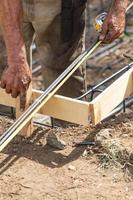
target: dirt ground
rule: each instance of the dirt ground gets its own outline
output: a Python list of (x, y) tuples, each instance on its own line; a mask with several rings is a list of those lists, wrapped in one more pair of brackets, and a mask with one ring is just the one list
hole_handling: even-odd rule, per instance
[[(101, 123), (95, 127), (86, 127), (70, 125), (70, 127), (53, 129), (47, 128), (38, 128), (30, 138), (26, 139), (18, 135), (12, 142), (0, 155), (0, 200), (84, 200), (133, 200), (133, 180), (131, 174), (125, 169), (125, 163), (122, 165), (117, 165), (104, 161), (105, 151), (97, 145), (92, 146), (86, 145), (81, 146), (76, 144), (85, 141), (95, 141), (96, 135), (102, 130), (111, 130), (113, 139), (120, 141), (128, 152), (132, 152), (133, 134), (133, 106), (131, 106), (126, 113), (121, 113), (114, 117), (106, 121)], [(87, 64), (87, 74), (88, 88), (99, 82), (125, 66), (129, 61), (128, 59), (124, 58), (123, 53), (131, 53), (133, 46), (132, 39), (128, 43), (124, 42), (128, 38), (125, 38), (120, 47), (104, 57), (96, 57), (89, 60)], [(65, 141), (67, 145), (64, 150), (59, 151), (46, 144), (46, 137), (50, 131), (55, 132), (59, 137)], [(7, 129), (13, 121), (7, 117), (0, 117), (0, 133), (3, 133), (5, 129)], [(40, 88), (42, 84), (42, 80), (41, 76), (34, 76), (34, 85), (36, 88)], [(118, 63), (112, 63), (117, 59)]]
[[(51, 130), (55, 132), (67, 143), (66, 149), (61, 151), (56, 150), (47, 145), (45, 140), (46, 136), (50, 130), (48, 129), (43, 130), (41, 129), (35, 132), (31, 138), (25, 139), (21, 137), (17, 137), (0, 155), (0, 199), (3, 200), (28, 200), (72, 200), (83, 199), (87, 200), (91, 199), (106, 200), (133, 200), (133, 194), (132, 190), (133, 186), (133, 183), (126, 173), (126, 171), (113, 165), (103, 168), (99, 155), (104, 153), (97, 148), (99, 147), (79, 146), (75, 146), (75, 144), (84, 141), (93, 141), (95, 135), (102, 129), (111, 129), (113, 132), (113, 137), (121, 141), (127, 149), (132, 149), (133, 129), (133, 113), (131, 108), (131, 112), (126, 114), (122, 114), (117, 117), (95, 127), (86, 128), (82, 127), (71, 127), (64, 129)], [(3, 127), (4, 123), (4, 120), (10, 124), (10, 120), (2, 118), (1, 123)]]

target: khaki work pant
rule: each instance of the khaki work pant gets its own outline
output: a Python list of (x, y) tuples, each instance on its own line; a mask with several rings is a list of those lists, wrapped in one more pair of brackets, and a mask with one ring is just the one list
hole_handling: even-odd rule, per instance
[[(79, 31), (74, 33), (73, 37), (69, 41), (64, 43), (61, 38), (61, 0), (22, 0), (23, 4), (23, 32), (25, 44), (27, 52), (27, 58), (30, 65), (32, 61), (31, 58), (31, 45), (33, 41), (35, 42), (39, 56), (40, 62), (42, 66), (42, 73), (44, 80), (44, 85), (46, 89), (65, 69), (84, 49), (84, 20), (85, 22), (84, 12), (83, 12), (80, 20), (82, 25)], [(63, 86), (58, 93), (67, 96), (72, 97), (76, 97), (80, 95), (85, 92), (86, 88), (86, 82), (85, 84), (86, 76), (86, 70), (85, 65), (82, 65), (67, 82)], [(3, 61), (6, 59), (3, 59), (1, 53), (0, 54), (1, 57), (0, 60)]]

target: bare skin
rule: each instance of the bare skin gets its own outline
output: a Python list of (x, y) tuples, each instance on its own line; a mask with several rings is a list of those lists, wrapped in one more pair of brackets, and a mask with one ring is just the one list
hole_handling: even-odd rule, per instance
[(8, 57), (8, 65), (4, 71), (1, 80), (1, 87), (4, 88), (7, 93), (9, 93), (15, 98), (19, 95), (20, 95), (21, 103), (21, 108), (24, 109), (26, 101), (26, 90), (27, 90), (31, 80), (31, 72), (28, 65), (26, 57), (26, 51), (23, 39), (21, 24), (22, 26), (22, 9), (21, 0), (2, 0), (0, 4), (0, 24), (2, 28), (3, 33), (6, 45)]
[[(17, 97), (20, 93), (21, 101), (21, 107), (24, 108), (25, 106), (25, 102), (26, 92), (28, 88), (29, 84), (31, 80), (31, 72), (28, 65), (26, 57), (26, 52), (22, 34), (21, 23), (22, 25), (22, 9), (21, 0), (2, 0), (0, 4), (0, 24), (2, 28), (6, 45), (8, 57), (8, 66), (5, 70), (2, 76), (1, 83), (1, 87), (5, 89), (7, 93), (11, 93), (12, 97)], [(125, 13), (128, 2), (128, 0), (114, 0), (108, 15), (103, 25), (103, 28), (100, 36), (99, 39), (106, 43), (112, 42), (112, 41), (120, 36), (124, 29), (125, 25)]]
[(123, 33), (125, 26), (125, 17), (126, 9), (128, 4), (128, 0), (114, 0), (107, 16), (103, 24), (102, 31), (100, 35), (99, 39), (105, 43), (110, 43), (117, 38)]

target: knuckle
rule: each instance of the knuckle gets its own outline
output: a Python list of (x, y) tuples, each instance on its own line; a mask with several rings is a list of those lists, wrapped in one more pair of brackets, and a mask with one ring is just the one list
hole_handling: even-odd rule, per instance
[(9, 79), (7, 79), (6, 81), (5, 79), (6, 85), (7, 85), (11, 87), (13, 87), (13, 80)]

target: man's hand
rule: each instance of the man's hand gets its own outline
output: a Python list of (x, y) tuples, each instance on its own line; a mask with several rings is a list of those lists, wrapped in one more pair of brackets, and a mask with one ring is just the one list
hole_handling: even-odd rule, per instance
[(117, 38), (124, 32), (125, 24), (125, 13), (128, 0), (123, 0), (123, 2), (120, 0), (116, 0), (114, 4), (112, 6), (104, 22), (102, 27), (102, 31), (100, 35), (99, 40), (103, 41), (105, 43), (110, 43)]
[(20, 104), (22, 111), (25, 107), (26, 101), (26, 92), (28, 88), (31, 81), (31, 72), (29, 67), (27, 63), (27, 62), (22, 63), (20, 62), (16, 63), (10, 63), (10, 64), (4, 71), (1, 79), (1, 83), (0, 85), (7, 93), (11, 94), (12, 97), (15, 98), (19, 95), (20, 95)]

